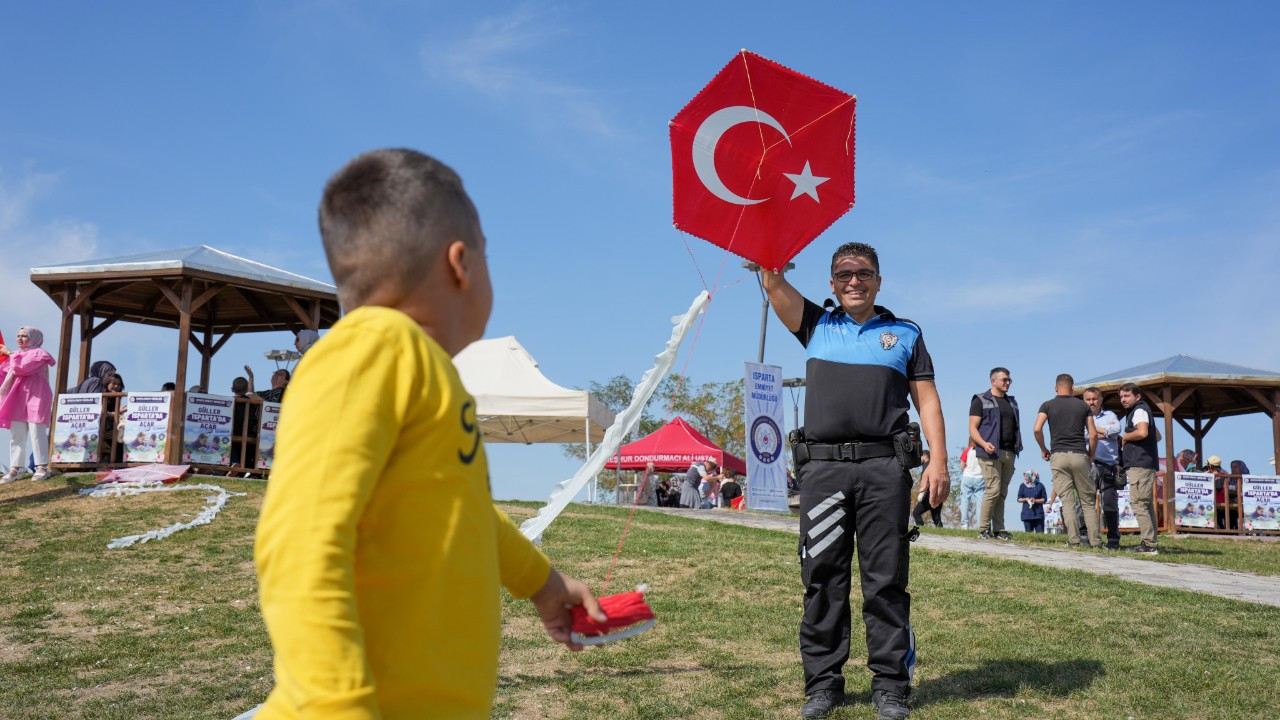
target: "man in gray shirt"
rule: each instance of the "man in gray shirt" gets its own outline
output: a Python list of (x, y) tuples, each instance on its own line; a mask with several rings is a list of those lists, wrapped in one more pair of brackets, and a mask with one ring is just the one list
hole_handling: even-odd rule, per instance
[[(1101, 548), (1096, 501), (1096, 486), (1091, 473), (1091, 465), (1097, 443), (1093, 414), (1084, 401), (1073, 396), (1074, 379), (1068, 374), (1059, 374), (1054, 388), (1057, 396), (1041, 405), (1033, 431), (1042, 452), (1042, 457), (1050, 462), (1055, 494), (1062, 498), (1068, 545), (1080, 545), (1078, 518), (1068, 510), (1075, 502), (1077, 497), (1082, 506), (1089, 546)], [(1046, 448), (1043, 431), (1046, 420), (1051, 428), (1052, 448)]]

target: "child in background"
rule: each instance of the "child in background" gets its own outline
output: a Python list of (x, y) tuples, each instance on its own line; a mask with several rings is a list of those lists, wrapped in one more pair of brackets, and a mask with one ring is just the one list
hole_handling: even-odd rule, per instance
[(598, 622), (605, 619), (587, 586), (560, 574), (493, 503), (474, 399), (464, 390), (450, 358), (482, 335), (491, 311), (492, 294), (479, 218), (457, 175), (438, 161), (410, 150), (379, 150), (356, 157), (327, 183), (319, 212), (324, 248), (346, 315), (305, 355), (282, 406), (273, 472), (260, 517), (255, 547), (263, 616), (274, 648), (276, 685), (256, 717), (260, 720), (288, 718), (489, 718), (496, 687), (501, 617), (500, 585), (533, 602), (551, 639), (573, 648), (569, 606), (582, 605)]

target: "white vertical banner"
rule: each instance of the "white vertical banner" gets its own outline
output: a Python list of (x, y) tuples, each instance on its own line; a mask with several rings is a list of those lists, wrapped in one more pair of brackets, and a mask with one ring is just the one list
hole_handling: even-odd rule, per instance
[(789, 513), (785, 456), (783, 451), (781, 367), (777, 366), (745, 362), (744, 406), (747, 454), (747, 472), (746, 503), (748, 509)]

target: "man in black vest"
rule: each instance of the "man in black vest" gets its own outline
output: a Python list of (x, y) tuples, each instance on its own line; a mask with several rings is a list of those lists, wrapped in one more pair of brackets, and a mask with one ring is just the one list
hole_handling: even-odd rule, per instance
[(1135, 383), (1127, 383), (1120, 388), (1120, 400), (1127, 412), (1124, 419), (1124, 431), (1121, 437), (1123, 462), (1130, 491), (1130, 503), (1139, 525), (1140, 543), (1133, 551), (1139, 554), (1157, 555), (1157, 529), (1154, 505), (1154, 487), (1158, 464), (1158, 435), (1153, 426), (1151, 409), (1143, 399), (1140, 388)]
[(1016, 399), (1007, 393), (1012, 382), (1007, 368), (997, 367), (990, 371), (991, 388), (986, 392), (974, 395), (971, 401), (969, 434), (982, 469), (986, 489), (981, 505), (979, 538), (987, 539), (1012, 540), (1012, 536), (1005, 530), (1005, 504), (1016, 459), (1022, 450), (1019, 411)]

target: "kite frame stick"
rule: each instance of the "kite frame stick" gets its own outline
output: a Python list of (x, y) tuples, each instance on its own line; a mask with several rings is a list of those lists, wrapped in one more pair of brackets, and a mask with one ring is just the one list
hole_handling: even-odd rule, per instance
[(635, 636), (647, 632), (653, 628), (656, 623), (656, 619), (651, 619), (616, 632), (599, 635), (584, 636), (571, 631), (571, 642), (585, 646), (596, 646)]

